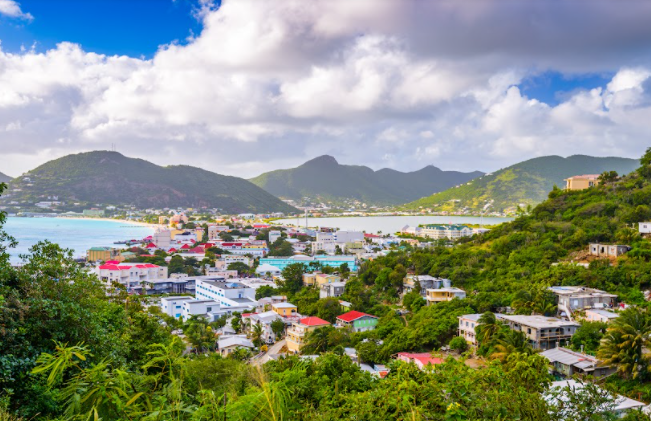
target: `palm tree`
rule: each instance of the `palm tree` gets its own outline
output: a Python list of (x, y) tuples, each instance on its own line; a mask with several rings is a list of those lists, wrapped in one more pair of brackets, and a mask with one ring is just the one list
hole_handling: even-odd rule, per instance
[(256, 347), (260, 347), (262, 343), (263, 329), (261, 324), (259, 323), (255, 323), (252, 328), (251, 333), (252, 337), (252, 341)]
[(605, 365), (614, 365), (624, 377), (636, 379), (645, 375), (648, 370), (649, 355), (644, 353), (644, 349), (651, 347), (651, 320), (646, 312), (637, 307), (624, 310), (611, 324), (602, 340), (597, 356), (602, 359)]
[(525, 334), (519, 331), (509, 330), (501, 334), (497, 341), (494, 351), (490, 357), (504, 362), (508, 356), (514, 353), (529, 354), (533, 353), (533, 350)]
[(302, 352), (305, 354), (317, 354), (326, 351), (328, 346), (330, 332), (335, 329), (330, 326), (318, 328), (309, 333), (306, 338), (306, 342)]
[(496, 336), (501, 330), (503, 325), (497, 318), (494, 313), (490, 312), (486, 312), (482, 314), (478, 320), (478, 324), (475, 329), (477, 341), (480, 345), (482, 345), (490, 342), (492, 338)]

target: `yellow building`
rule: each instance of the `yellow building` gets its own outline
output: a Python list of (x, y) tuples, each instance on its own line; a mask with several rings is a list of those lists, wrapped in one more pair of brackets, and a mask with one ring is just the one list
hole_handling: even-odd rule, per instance
[(341, 282), (340, 276), (329, 274), (325, 274), (316, 272), (314, 273), (309, 273), (303, 274), (303, 284), (306, 286), (314, 286), (321, 287), (322, 285), (337, 282)]
[(91, 247), (87, 252), (87, 261), (90, 262), (104, 261), (102, 262), (111, 261), (117, 261), (122, 262), (124, 259), (124, 257), (120, 255), (119, 251), (116, 249), (108, 247)]
[(303, 281), (303, 284), (306, 286), (311, 286), (315, 285), (316, 279), (316, 274), (314, 273), (304, 273), (302, 277)]
[(321, 327), (331, 325), (328, 322), (317, 317), (308, 317), (300, 320), (299, 322), (293, 323), (292, 327), (287, 331), (286, 342), (288, 350), (293, 353), (298, 353), (304, 345), (307, 334), (312, 331)]
[(566, 190), (581, 190), (598, 185), (599, 183), (599, 174), (588, 174), (586, 175), (581, 175), (570, 177), (564, 180), (566, 183)]
[(434, 304), (440, 302), (446, 301), (450, 301), (456, 298), (462, 299), (466, 297), (466, 292), (458, 288), (452, 287), (443, 287), (445, 288), (431, 289), (426, 289), (426, 296), (427, 304)]
[(274, 303), (271, 307), (274, 312), (283, 317), (289, 317), (297, 315), (297, 307), (291, 303), (285, 302), (280, 302), (278, 303)]

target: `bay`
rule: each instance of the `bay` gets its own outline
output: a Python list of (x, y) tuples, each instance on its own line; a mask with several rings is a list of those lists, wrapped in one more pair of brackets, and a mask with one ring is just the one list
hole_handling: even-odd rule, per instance
[(9, 250), (12, 263), (20, 262), (19, 255), (29, 253), (29, 249), (39, 241), (48, 240), (65, 248), (72, 249), (75, 257), (84, 256), (89, 248), (95, 246), (102, 246), (125, 247), (124, 245), (115, 245), (114, 242), (132, 239), (141, 239), (154, 233), (153, 228), (143, 225), (132, 224), (120, 221), (89, 219), (42, 218), (8, 217), (3, 229), (18, 241), (18, 247)]
[[(368, 233), (376, 233), (381, 232), (385, 234), (399, 232), (405, 225), (416, 226), (424, 224), (482, 224), (488, 228), (493, 225), (511, 221), (515, 218), (501, 217), (439, 216), (370, 216), (368, 217), (336, 217), (314, 218), (307, 218), (307, 226), (310, 227), (320, 227), (337, 228), (343, 230), (360, 231), (364, 231)], [(277, 220), (273, 223), (284, 225), (291, 225), (305, 227), (306, 223), (306, 219), (304, 218), (290, 218)]]

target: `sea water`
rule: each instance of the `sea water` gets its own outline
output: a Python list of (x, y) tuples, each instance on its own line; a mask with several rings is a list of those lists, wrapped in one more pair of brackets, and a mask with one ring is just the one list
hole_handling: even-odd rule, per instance
[(115, 245), (114, 242), (135, 239), (139, 240), (153, 234), (154, 230), (150, 227), (142, 225), (130, 224), (124, 222), (88, 219), (42, 218), (8, 217), (4, 226), (4, 230), (18, 241), (18, 247), (9, 250), (12, 262), (19, 263), (19, 254), (28, 254), (31, 247), (40, 241), (47, 240), (58, 244), (62, 247), (73, 250), (73, 256), (78, 257), (84, 256), (89, 248), (96, 246), (102, 246), (125, 247), (125, 245)]

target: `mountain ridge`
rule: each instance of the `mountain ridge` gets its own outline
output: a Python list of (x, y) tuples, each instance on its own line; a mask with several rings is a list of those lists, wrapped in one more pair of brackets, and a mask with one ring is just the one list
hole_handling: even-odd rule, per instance
[(639, 161), (634, 159), (615, 157), (594, 157), (586, 155), (573, 155), (566, 157), (552, 155), (530, 159), (482, 176), (467, 183), (405, 204), (402, 209), (429, 209), (433, 211), (446, 211), (455, 212), (467, 210), (474, 212), (488, 210), (501, 212), (514, 210), (518, 205), (535, 205), (544, 201), (554, 185), (564, 187), (563, 179), (573, 176), (585, 174), (599, 174), (605, 171), (616, 171), (621, 175), (629, 173), (637, 168)]
[(48, 162), (14, 179), (9, 183), (8, 200), (39, 202), (55, 195), (61, 201), (91, 204), (132, 205), (139, 208), (182, 207), (202, 207), (219, 208), (228, 213), (243, 213), (292, 212), (297, 210), (244, 179), (222, 175), (191, 166), (181, 165), (162, 167), (142, 159), (127, 157), (117, 152), (107, 151), (94, 151), (65, 156)]
[(306, 197), (334, 200), (358, 200), (372, 204), (391, 205), (398, 205), (473, 179), (484, 174), (479, 171), (467, 173), (452, 171), (444, 171), (432, 165), (413, 172), (403, 172), (385, 167), (376, 171), (366, 166), (341, 164), (331, 155), (322, 155), (309, 160), (295, 168), (274, 170), (249, 179), (255, 184), (278, 197), (295, 200), (299, 200)]

